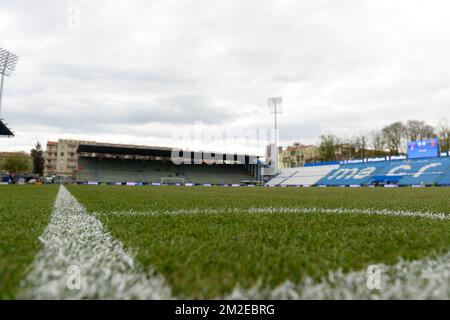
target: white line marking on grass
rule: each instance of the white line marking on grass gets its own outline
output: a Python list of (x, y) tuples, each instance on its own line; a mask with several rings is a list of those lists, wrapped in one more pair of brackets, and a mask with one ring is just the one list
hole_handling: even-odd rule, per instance
[[(32, 268), (25, 281), (25, 287), (19, 298), (39, 299), (172, 299), (170, 287), (165, 285), (163, 277), (152, 273), (146, 273), (142, 268), (135, 264), (132, 255), (126, 252), (121, 242), (113, 238), (104, 228), (99, 220), (94, 216), (87, 214), (83, 206), (69, 193), (65, 187), (61, 186), (56, 199), (50, 223), (40, 238), (44, 246), (38, 253), (33, 263)], [(77, 270), (78, 267), (80, 271), (80, 290), (74, 289), (70, 290), (67, 284), (71, 270)]]
[(269, 288), (261, 288), (260, 284), (256, 284), (252, 289), (235, 288), (232, 293), (224, 297), (224, 299), (341, 299), (441, 299), (450, 299), (450, 251), (446, 255), (430, 257), (415, 261), (407, 261), (401, 260), (393, 265), (379, 265), (382, 271), (381, 276), (381, 290), (368, 290), (367, 283), (368, 276), (365, 271), (345, 273), (341, 271), (330, 272), (328, 276), (320, 281), (315, 281), (308, 277), (300, 285), (287, 281), (275, 289)]
[(255, 207), (251, 208), (232, 208), (214, 209), (204, 208), (180, 209), (161, 211), (123, 211), (107, 213), (92, 213), (96, 215), (132, 215), (154, 216), (163, 215), (177, 215), (200, 214), (214, 214), (237, 213), (284, 213), (307, 214), (339, 214), (362, 215), (377, 215), (386, 216), (409, 217), (414, 217), (431, 219), (436, 220), (450, 220), (450, 214), (442, 213), (415, 211), (383, 209), (360, 208), (320, 208), (314, 207), (310, 208), (286, 207), (265, 207), (261, 208)]

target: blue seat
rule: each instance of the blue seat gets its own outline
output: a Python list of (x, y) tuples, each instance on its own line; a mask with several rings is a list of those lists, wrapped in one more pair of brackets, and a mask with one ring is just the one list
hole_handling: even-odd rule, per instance
[(441, 158), (402, 160), (398, 160), (386, 162), (381, 162), (350, 164), (343, 164), (332, 171), (318, 182), (317, 185), (328, 185), (332, 186), (347, 185), (368, 185), (381, 182), (388, 183), (395, 183), (399, 185), (450, 185), (450, 157), (439, 157)]
[(373, 177), (379, 175), (383, 168), (389, 164), (386, 162), (374, 162), (370, 163), (346, 164), (340, 166), (332, 171), (318, 182), (317, 185), (328, 185), (332, 186), (347, 185), (365, 185), (369, 183)]
[(432, 159), (428, 159), (414, 160), (394, 162), (385, 167), (381, 172), (382, 175), (391, 176), (401, 176), (401, 178), (398, 182), (399, 185), (418, 185), (422, 184), (427, 185), (433, 185), (437, 183), (439, 179), (447, 173), (450, 166), (450, 159), (446, 158), (436, 158)]
[(442, 175), (437, 181), (437, 184), (440, 185), (446, 186), (450, 186), (450, 169), (446, 174)]

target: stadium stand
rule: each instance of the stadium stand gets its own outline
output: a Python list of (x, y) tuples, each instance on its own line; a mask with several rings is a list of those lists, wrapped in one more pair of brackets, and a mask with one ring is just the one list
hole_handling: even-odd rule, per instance
[(80, 157), (79, 164), (78, 181), (95, 182), (146, 182), (150, 183), (155, 182), (160, 183), (163, 178), (177, 178), (185, 182), (201, 184), (209, 183), (212, 184), (239, 184), (245, 180), (253, 179), (247, 171), (244, 165), (209, 165), (205, 164), (199, 165), (176, 165), (168, 161), (144, 160), (116, 159), (108, 159)]
[(318, 181), (317, 185), (327, 185), (331, 186), (348, 185), (364, 185), (368, 184), (371, 179), (375, 176), (379, 176), (382, 168), (386, 166), (386, 162), (376, 162), (372, 163), (365, 163), (349, 164), (339, 165), (339, 167), (333, 170), (328, 174)]
[[(245, 162), (239, 162), (237, 157), (229, 163), (225, 162), (218, 164), (184, 164), (176, 165), (170, 160), (171, 149), (165, 148), (158, 148), (103, 144), (104, 145), (80, 145), (77, 151), (78, 155), (78, 168), (76, 180), (79, 182), (120, 183), (134, 182), (141, 183), (183, 183), (206, 184), (233, 184), (256, 183), (258, 179), (259, 165), (250, 162), (250, 156), (244, 156)], [(227, 155), (223, 155), (225, 160)]]
[(421, 184), (428, 185), (433, 185), (439, 183), (439, 179), (446, 174), (448, 174), (450, 166), (450, 158), (436, 158), (434, 159), (413, 160), (407, 161), (402, 161), (399, 163), (391, 163), (389, 164), (381, 170), (381, 175), (394, 176), (401, 177), (397, 183), (399, 185), (417, 185)]
[(367, 185), (376, 184), (384, 179), (387, 183), (394, 183), (398, 185), (440, 185), (446, 183), (450, 168), (450, 158), (444, 157), (437, 158), (379, 162), (341, 165), (319, 181), (317, 185)]
[[(172, 149), (165, 148), (125, 145), (93, 143), (89, 144), (80, 144), (77, 150), (78, 158), (77, 182), (82, 183), (96, 182), (101, 183), (176, 183), (212, 184), (216, 185), (227, 184), (255, 184), (260, 181), (261, 167), (258, 161), (251, 161), (251, 156), (225, 155), (218, 155), (218, 164), (208, 164), (204, 161), (199, 164), (184, 164), (176, 165), (171, 160)], [(450, 157), (440, 157), (405, 160), (400, 159), (384, 161), (378, 159), (364, 160), (355, 160), (350, 163), (317, 165), (284, 169), (277, 175), (271, 178), (265, 185), (276, 186), (310, 186), (314, 185), (335, 186), (351, 186), (384, 185), (390, 184), (402, 186), (415, 185), (450, 185)], [(187, 152), (187, 158), (193, 161), (198, 153)]]
[(366, 162), (350, 164), (330, 165), (307, 167), (283, 169), (281, 173), (266, 183), (266, 185), (314, 185), (337, 186), (395, 184), (400, 186), (417, 185), (450, 185), (450, 157), (436, 158), (374, 162)]

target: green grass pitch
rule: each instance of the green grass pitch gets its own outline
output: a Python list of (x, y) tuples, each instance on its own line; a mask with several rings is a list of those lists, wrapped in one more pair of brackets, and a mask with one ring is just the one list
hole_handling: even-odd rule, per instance
[[(105, 224), (115, 237), (136, 253), (136, 260), (148, 268), (153, 268), (164, 276), (172, 287), (175, 295), (184, 298), (212, 298), (225, 295), (238, 284), (242, 287), (250, 287), (260, 280), (264, 286), (274, 287), (286, 280), (299, 283), (306, 275), (319, 279), (331, 271), (341, 269), (345, 272), (364, 269), (367, 265), (380, 263), (393, 264), (401, 257), (408, 260), (419, 259), (433, 253), (447, 252), (450, 242), (450, 221), (411, 217), (346, 214), (321, 214), (320, 208), (388, 209), (416, 211), (447, 212), (450, 204), (450, 188), (428, 188), (424, 189), (404, 188), (393, 189), (377, 188), (280, 188), (164, 187), (70, 186), (71, 193)], [(316, 213), (306, 214), (277, 212), (276, 208), (318, 208)], [(244, 209), (255, 208), (275, 208), (271, 213), (249, 212)], [(197, 213), (175, 213), (179, 210), (189, 210), (198, 209)]]
[[(360, 211), (386, 209), (397, 211), (448, 213), (450, 205), (450, 188), (399, 188), (395, 189), (377, 188), (296, 188), (164, 187), (88, 186), (68, 186), (69, 191), (86, 207), (88, 212), (98, 217), (112, 234), (136, 255), (136, 261), (146, 268), (163, 275), (177, 298), (214, 298), (224, 296), (238, 285), (247, 289), (259, 281), (265, 287), (273, 288), (287, 280), (298, 283), (308, 275), (318, 280), (329, 272), (341, 269), (345, 272), (363, 270), (370, 264), (395, 264), (399, 258), (410, 260), (447, 252), (450, 244), (450, 219), (436, 220), (420, 217), (356, 214)], [(58, 186), (0, 186), (0, 299), (16, 298), (22, 280), (26, 277), (34, 257), (42, 246), (38, 239), (48, 225)], [(289, 212), (288, 208), (317, 208), (314, 213)], [(326, 210), (336, 208), (357, 209), (350, 213), (332, 213)], [(264, 212), (252, 210), (260, 207)]]
[(42, 233), (48, 224), (58, 188), (57, 186), (12, 186), (0, 186), (0, 225), (1, 229), (0, 234), (0, 299), (10, 299), (14, 298), (20, 285), (21, 280), (24, 279), (36, 253), (41, 246), (38, 238)]

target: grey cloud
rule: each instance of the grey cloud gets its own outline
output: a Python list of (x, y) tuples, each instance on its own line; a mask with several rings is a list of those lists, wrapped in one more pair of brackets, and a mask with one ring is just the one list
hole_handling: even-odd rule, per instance
[[(148, 136), (165, 141), (170, 141), (170, 130), (198, 121), (218, 129), (233, 126), (240, 128), (271, 128), (273, 119), (267, 114), (266, 96), (281, 94), (284, 98), (284, 112), (279, 119), (282, 141), (315, 141), (320, 133), (330, 131), (350, 135), (400, 119), (416, 118), (434, 123), (441, 118), (449, 118), (448, 101), (450, 94), (450, 46), (446, 40), (450, 35), (449, 2), (437, 0), (431, 5), (419, 0), (379, 1), (362, 0), (272, 1), (195, 0), (154, 2), (135, 0), (123, 2), (75, 0), (56, 1), (52, 0), (34, 1), (19, 0), (0, 2), (0, 45), (21, 55), (16, 72), (6, 81), (3, 115), (21, 137), (8, 143), (8, 148), (29, 148), (36, 136), (53, 139), (63, 134), (84, 132), (86, 136), (120, 137), (131, 140)], [(72, 5), (78, 6), (81, 14), (81, 30), (72, 30), (67, 26), (68, 8)]]
[(208, 124), (220, 124), (234, 119), (237, 115), (229, 110), (226, 106), (217, 107), (207, 97), (191, 95), (176, 95), (147, 101), (125, 100), (117, 101), (113, 99), (83, 98), (70, 98), (58, 96), (51, 99), (46, 99), (41, 96), (22, 101), (22, 108), (11, 113), (10, 122), (17, 125), (25, 125), (30, 126), (45, 123), (50, 126), (65, 129), (73, 127), (78, 130), (83, 129), (93, 133), (108, 129), (113, 126), (126, 125), (160, 125), (165, 123), (172, 124), (190, 124), (197, 122)]

